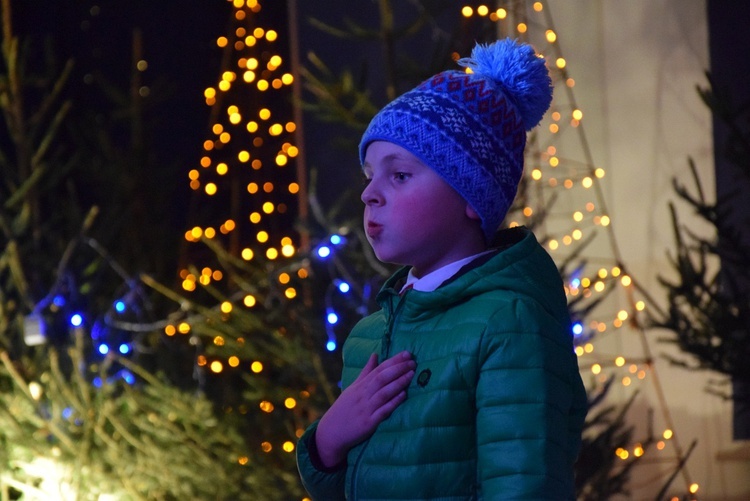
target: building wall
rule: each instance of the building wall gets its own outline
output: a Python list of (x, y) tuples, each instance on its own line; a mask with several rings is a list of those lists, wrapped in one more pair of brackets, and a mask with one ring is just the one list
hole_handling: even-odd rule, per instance
[[(667, 254), (674, 248), (668, 202), (678, 200), (672, 188), (673, 177), (692, 187), (687, 158), (694, 159), (707, 194), (714, 197), (714, 168), (710, 113), (697, 94), (696, 85), (706, 86), (705, 72), (709, 67), (708, 34), (705, 0), (653, 0), (578, 2), (552, 0), (548, 3), (571, 76), (576, 79), (575, 95), (584, 114), (584, 123), (595, 162), (608, 172), (603, 181), (617, 244), (634, 278), (651, 294), (657, 304), (663, 303), (664, 292), (657, 283), (657, 275), (670, 276)], [(709, 378), (721, 379), (718, 374), (690, 372), (670, 365), (663, 357), (663, 353), (681, 354), (657, 339), (669, 334), (648, 330), (645, 340), (633, 333), (603, 340), (595, 349), (632, 358), (646, 357), (649, 350), (655, 358), (654, 371), (642, 384), (630, 418), (644, 434), (649, 410), (653, 410), (654, 431), (660, 434), (672, 417), (676, 439), (684, 452), (694, 440), (698, 441), (685, 470), (672, 484), (683, 488), (687, 479), (699, 483), (698, 499), (748, 499), (750, 471), (747, 462), (717, 460), (717, 455), (737, 450), (744, 444), (732, 442), (731, 404), (704, 392)], [(664, 483), (664, 474), (672, 466), (644, 458), (643, 466), (636, 470), (632, 481), (633, 499), (651, 499)], [(683, 222), (700, 233), (710, 230), (691, 215), (688, 207), (677, 203)], [(624, 400), (633, 389), (618, 388), (614, 396)], [(660, 401), (657, 383), (663, 388), (664, 402)]]

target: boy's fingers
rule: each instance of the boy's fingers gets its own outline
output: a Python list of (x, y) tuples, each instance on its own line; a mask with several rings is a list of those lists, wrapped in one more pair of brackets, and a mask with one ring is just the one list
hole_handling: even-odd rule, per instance
[(404, 401), (406, 400), (406, 390), (402, 390), (385, 402), (380, 406), (373, 412), (373, 418), (378, 422), (382, 421), (391, 415), (394, 410)]
[(392, 401), (398, 397), (402, 393), (406, 396), (405, 390), (409, 385), (415, 373), (415, 370), (409, 370), (381, 387), (373, 393), (370, 400), (375, 408), (378, 409), (388, 405)]
[(408, 361), (413, 359), (411, 355), (408, 351), (403, 351), (391, 357), (386, 359), (379, 364), (379, 367), (387, 367)]
[(378, 358), (377, 354), (373, 353), (368, 360), (368, 361), (364, 368), (363, 367), (363, 372), (367, 372), (368, 373), (373, 371), (378, 365)]
[(390, 359), (380, 364), (373, 372), (372, 376), (377, 385), (384, 386), (397, 379), (406, 373), (415, 369), (416, 369), (416, 362), (409, 358), (405, 359), (397, 359), (399, 360)]
[(368, 360), (368, 361), (358, 376), (355, 381), (361, 380), (362, 379), (369, 374), (375, 369), (376, 369), (378, 365), (377, 360), (378, 359), (377, 354), (373, 353)]

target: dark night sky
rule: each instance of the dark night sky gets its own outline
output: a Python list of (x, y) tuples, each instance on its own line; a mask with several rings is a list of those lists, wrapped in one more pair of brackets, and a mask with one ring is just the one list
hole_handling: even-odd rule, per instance
[[(50, 35), (57, 59), (75, 59), (75, 70), (69, 89), (78, 106), (107, 114), (112, 105), (98, 86), (84, 83), (94, 74), (100, 81), (126, 92), (132, 64), (132, 32), (137, 27), (143, 34), (143, 54), (150, 67), (142, 74), (143, 83), (151, 88), (148, 121), (151, 153), (157, 156), (159, 165), (175, 169), (174, 175), (181, 180), (199, 157), (209, 124), (209, 110), (203, 101), (203, 90), (217, 82), (221, 68), (221, 52), (214, 41), (227, 32), (233, 5), (225, 0), (128, 0), (60, 2), (43, 2), (39, 0), (15, 0), (13, 26), (18, 35)], [(303, 65), (308, 51), (313, 51), (335, 70), (344, 67), (351, 69), (356, 75), (365, 75), (373, 88), (382, 88), (382, 60), (378, 59), (381, 48), (377, 41), (350, 43), (322, 33), (310, 25), (309, 18), (314, 17), (339, 26), (347, 19), (372, 27), (379, 18), (376, 2), (361, 2), (355, 10), (349, 0), (327, 0), (323, 2), (299, 1), (300, 49)], [(341, 181), (348, 182), (358, 178), (356, 148), (358, 132), (338, 129), (328, 124), (321, 126), (307, 126), (309, 159), (320, 158), (319, 162), (352, 164), (353, 177)], [(264, 19), (276, 19), (274, 28), (286, 38), (286, 1), (262, 1)], [(434, 44), (449, 33), (443, 27), (456, 20), (454, 15), (437, 21), (426, 42)], [(327, 146), (343, 135), (354, 145), (343, 151), (326, 151)], [(408, 45), (399, 47), (403, 53), (425, 45), (412, 40)], [(430, 58), (430, 54), (416, 52), (412, 56), (417, 60)], [(373, 97), (379, 105), (385, 104), (385, 97), (376, 93)], [(397, 10), (407, 8), (394, 1)], [(415, 16), (412, 11), (404, 19)]]
[[(25, 40), (34, 40), (34, 56), (29, 73), (48, 59), (40, 47), (45, 42), (59, 65), (69, 57), (75, 61), (75, 68), (67, 89), (76, 110), (86, 109), (103, 118), (112, 114), (113, 104), (101, 86), (110, 86), (120, 92), (127, 92), (132, 63), (132, 36), (136, 28), (142, 32), (143, 56), (150, 66), (141, 76), (143, 84), (151, 88), (146, 116), (150, 154), (156, 156), (156, 162), (166, 170), (162, 175), (183, 183), (187, 195), (186, 172), (196, 164), (209, 126), (209, 109), (202, 100), (205, 87), (214, 86), (220, 77), (222, 52), (216, 45), (216, 38), (227, 33), (233, 6), (225, 0), (165, 0), (157, 2), (146, 0), (131, 0), (59, 2), (43, 2), (39, 0), (18, 0), (13, 2), (13, 27), (16, 35)], [(274, 27), (286, 40), (286, 10), (285, 1), (262, 1), (264, 19), (277, 19)], [(301, 39), (303, 53), (321, 39), (304, 21)], [(329, 58), (332, 54), (347, 57), (346, 51), (326, 51), (327, 39), (316, 50)], [(330, 13), (344, 6), (331, 2), (334, 8), (325, 10)]]

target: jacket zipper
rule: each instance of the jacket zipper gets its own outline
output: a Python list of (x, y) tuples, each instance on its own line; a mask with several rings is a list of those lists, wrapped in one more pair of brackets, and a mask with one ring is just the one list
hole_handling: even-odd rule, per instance
[(383, 361), (387, 359), (390, 355), (392, 335), (394, 326), (402, 308), (405, 303), (405, 297), (400, 297), (394, 312), (393, 305), (394, 296), (390, 296), (388, 303), (388, 320), (384, 334), (381, 349), (380, 360)]
[[(403, 297), (399, 298), (400, 300), (394, 311), (393, 304), (394, 296), (390, 296), (387, 305), (388, 318), (381, 348), (380, 361), (386, 360), (390, 354), (391, 341), (393, 329), (399, 314), (405, 301)], [(356, 501), (357, 484), (358, 476), (358, 472), (360, 461), (370, 441), (369, 437), (358, 453), (357, 458), (352, 468), (351, 486), (348, 500)]]

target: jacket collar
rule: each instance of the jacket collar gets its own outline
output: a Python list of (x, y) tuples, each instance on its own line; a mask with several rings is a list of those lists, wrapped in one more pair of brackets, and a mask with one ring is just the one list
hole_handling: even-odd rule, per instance
[[(533, 233), (524, 226), (499, 231), (495, 239), (492, 251), (470, 262), (432, 292), (425, 292), (415, 290), (409, 291), (401, 300), (407, 301), (403, 312), (418, 314), (419, 311), (437, 309), (443, 310), (458, 302), (491, 289), (498, 288), (497, 278), (501, 276), (509, 281), (522, 279), (518, 275), (518, 270), (508, 274), (507, 268), (527, 259), (538, 250), (542, 250)], [(410, 267), (406, 266), (399, 269), (387, 280), (376, 297), (379, 304), (384, 308), (392, 306), (407, 278)]]

